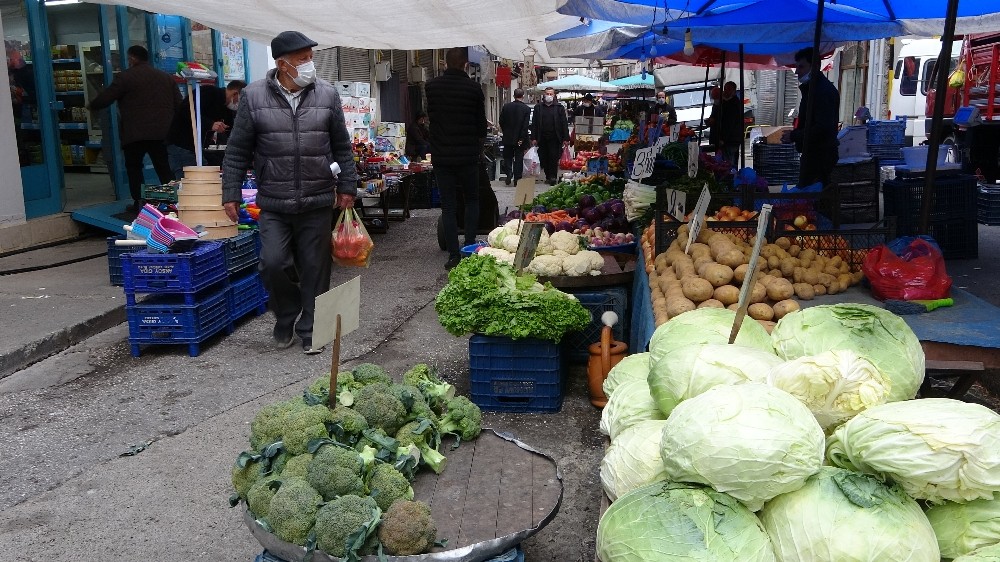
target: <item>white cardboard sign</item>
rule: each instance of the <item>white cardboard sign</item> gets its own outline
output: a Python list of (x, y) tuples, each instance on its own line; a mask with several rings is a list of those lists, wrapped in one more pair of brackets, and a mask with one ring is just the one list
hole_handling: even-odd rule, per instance
[(656, 153), (654, 147), (649, 147), (638, 150), (633, 164), (632, 173), (630, 179), (637, 181), (652, 175), (654, 167)]
[(703, 225), (705, 219), (705, 215), (711, 198), (711, 194), (706, 183), (705, 184), (697, 202), (689, 226), (689, 235), (687, 243), (685, 247), (685, 253), (689, 252), (690, 246), (697, 238)]
[(680, 221), (682, 221), (686, 213), (686, 193), (684, 192), (672, 189), (665, 189), (664, 192), (667, 211), (674, 217)]
[(670, 138), (666, 136), (660, 136), (655, 143), (654, 147), (656, 154), (659, 154), (664, 146), (671, 142)]
[(518, 180), (516, 185), (514, 197), (513, 201), (515, 206), (518, 206), (530, 204), (534, 199), (536, 182), (534, 177), (526, 177)]
[(697, 175), (699, 167), (699, 163), (700, 147), (698, 142), (688, 142), (688, 177), (693, 178)]
[(341, 315), (341, 333), (342, 337), (357, 329), (360, 325), (360, 275), (316, 297), (313, 337), (313, 347), (317, 348), (331, 343), (335, 338), (337, 314)]
[(681, 124), (675, 124), (670, 126), (669, 134), (668, 139), (669, 137), (669, 142), (677, 142), (679, 135)]

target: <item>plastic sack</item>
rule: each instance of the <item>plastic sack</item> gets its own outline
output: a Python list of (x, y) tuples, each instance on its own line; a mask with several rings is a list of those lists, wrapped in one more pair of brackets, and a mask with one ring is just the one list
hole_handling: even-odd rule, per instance
[(568, 146), (564, 146), (561, 154), (559, 163), (559, 167), (563, 169), (571, 169), (573, 164), (574, 158), (571, 151), (570, 147)]
[(921, 239), (927, 242), (935, 249), (941, 253), (940, 247), (937, 243), (930, 235), (920, 235), (918, 236), (904, 236), (896, 238), (887, 244), (891, 251), (898, 256), (902, 256), (915, 239)]
[(374, 244), (358, 215), (353, 208), (348, 208), (342, 211), (334, 226), (331, 239), (331, 249), (334, 262), (340, 266), (351, 267), (369, 267), (371, 253)]
[(962, 87), (965, 83), (966, 77), (963, 65), (959, 65), (949, 76), (949, 86), (953, 88), (958, 88)]
[(538, 154), (538, 150), (536, 146), (531, 146), (525, 153), (523, 157), (523, 168), (522, 177), (539, 177), (541, 174), (541, 169), (540, 160)]
[(947, 298), (953, 281), (947, 274), (943, 255), (939, 249), (923, 238), (912, 238), (909, 244), (897, 255), (886, 245), (880, 245), (868, 252), (862, 267), (864, 273), (871, 285), (873, 296), (880, 300), (929, 300)]

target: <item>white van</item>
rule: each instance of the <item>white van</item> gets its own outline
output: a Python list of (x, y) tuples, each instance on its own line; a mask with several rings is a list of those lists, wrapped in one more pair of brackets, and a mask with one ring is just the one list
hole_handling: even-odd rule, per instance
[[(941, 41), (934, 39), (920, 39), (903, 43), (896, 58), (889, 100), (889, 119), (905, 116), (907, 120), (906, 133), (906, 145), (918, 145), (926, 139), (925, 122), (926, 95), (931, 86), (933, 68), (941, 51)], [(951, 68), (955, 67), (961, 52), (962, 43), (959, 39), (953, 43)]]

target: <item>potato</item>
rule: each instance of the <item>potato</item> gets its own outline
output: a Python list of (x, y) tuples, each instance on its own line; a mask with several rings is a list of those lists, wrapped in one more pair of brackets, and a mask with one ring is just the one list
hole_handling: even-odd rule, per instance
[(767, 298), (767, 288), (761, 282), (756, 283), (751, 291), (750, 300), (751, 303), (758, 303), (765, 302)]
[(787, 237), (781, 237), (776, 239), (774, 244), (780, 248), (785, 250), (789, 249), (792, 245), (792, 241)]
[(805, 269), (800, 266), (793, 269), (793, 273), (791, 277), (793, 283), (799, 283), (803, 282), (803, 276)]
[(769, 258), (776, 255), (777, 251), (781, 248), (774, 244), (765, 244), (761, 249), (760, 256), (763, 258)]
[(667, 260), (668, 257), (666, 251), (656, 256), (654, 263), (655, 266), (658, 271), (664, 269), (670, 265)]
[(825, 273), (820, 273), (818, 276), (819, 280), (819, 284), (820, 284), (828, 288), (836, 279), (835, 277), (829, 274)]
[(740, 290), (733, 286), (729, 285), (724, 285), (715, 289), (713, 296), (714, 299), (720, 302), (724, 305), (729, 305), (738, 302), (739, 298)]
[(694, 303), (690, 300), (685, 298), (675, 299), (667, 302), (666, 309), (667, 313), (671, 318), (696, 308)]
[(815, 292), (812, 285), (805, 283), (800, 283), (793, 284), (793, 289), (797, 297), (802, 300), (812, 300), (815, 296)]
[(778, 260), (783, 260), (791, 257), (788, 252), (783, 249), (779, 249), (776, 253), (775, 255), (780, 259)]
[(770, 335), (777, 322), (771, 321), (765, 321), (757, 320), (764, 328), (766, 332)]
[(852, 282), (851, 275), (846, 273), (842, 273), (837, 276), (837, 280), (840, 286), (841, 292), (842, 292), (851, 286)]
[(800, 310), (799, 304), (793, 300), (782, 300), (774, 305), (773, 310), (774, 310), (774, 314), (779, 320), (788, 314), (795, 311)]
[(672, 286), (666, 276), (660, 276), (657, 282), (657, 286), (661, 291), (661, 292), (665, 294), (669, 291)]
[(749, 306), (747, 312), (750, 317), (756, 320), (771, 320), (774, 316), (774, 312), (771, 307), (765, 303), (756, 303)]
[(697, 305), (697, 308), (725, 308), (725, 305), (721, 302), (713, 298), (714, 299), (709, 299), (704, 301)]
[(845, 262), (846, 263), (842, 263), (839, 269), (842, 274), (849, 274), (851, 273), (851, 269), (849, 264)]
[(781, 259), (779, 267), (783, 277), (792, 277), (795, 270), (799, 263), (797, 259), (789, 257)]
[(798, 256), (800, 260), (806, 260), (813, 261), (817, 256), (816, 251), (810, 248), (811, 249), (805, 249), (800, 251)]
[(654, 311), (658, 309), (666, 312), (667, 301), (665, 297), (661, 296), (657, 296), (652, 302)]
[(739, 307), (738, 303), (733, 303), (735, 304), (731, 304), (726, 307), (727, 309), (735, 311), (738, 311)]
[(716, 264), (716, 262), (709, 257), (700, 257), (694, 260), (694, 268), (699, 276), (703, 276), (704, 271), (705, 267), (711, 265)]
[(701, 255), (710, 255), (710, 249), (708, 245), (703, 243), (695, 242), (691, 244), (688, 252), (691, 256), (695, 257), (699, 257)]
[(817, 296), (827, 295), (826, 287), (824, 285), (820, 284), (815, 284), (813, 285), (814, 293)]
[(791, 298), (794, 294), (794, 290), (791, 282), (785, 279), (776, 279), (769, 284), (766, 289), (768, 298), (774, 301), (780, 301)]
[(720, 256), (717, 260), (719, 264), (725, 265), (731, 268), (734, 268), (746, 262), (744, 254), (736, 248)]
[(823, 272), (830, 275), (834, 277), (838, 276), (841, 273), (839, 267), (834, 267), (828, 264), (823, 270)]
[(806, 283), (813, 285), (819, 284), (819, 273), (814, 269), (804, 269), (802, 281)]
[(801, 247), (797, 245), (793, 244), (788, 248), (788, 252), (791, 257), (798, 257), (801, 251)]
[(853, 284), (857, 284), (861, 282), (864, 278), (864, 274), (862, 271), (858, 271), (851, 274), (852, 285)]
[(675, 241), (679, 244), (679, 241), (682, 240), (687, 241), (689, 233), (689, 228), (690, 228), (688, 224), (682, 224), (678, 229), (677, 233), (677, 237)]
[(734, 273), (734, 278), (737, 282), (742, 283), (748, 270), (749, 266), (748, 264), (742, 264), (735, 268)]
[(697, 242), (702, 243), (707, 243), (714, 236), (719, 234), (706, 228), (703, 228), (699, 233), (698, 237), (696, 239)]
[(836, 256), (835, 256), (829, 260), (829, 265), (833, 267), (840, 268), (840, 266), (843, 262), (842, 258), (838, 255)]
[(713, 285), (708, 281), (704, 279), (696, 277), (686, 279), (682, 283), (682, 288), (684, 296), (694, 302), (699, 303), (712, 297), (714, 289)]
[(701, 273), (702, 277), (711, 283), (713, 287), (718, 287), (729, 284), (732, 280), (734, 276), (734, 270), (728, 266), (716, 263), (712, 263), (704, 269), (705, 270)]

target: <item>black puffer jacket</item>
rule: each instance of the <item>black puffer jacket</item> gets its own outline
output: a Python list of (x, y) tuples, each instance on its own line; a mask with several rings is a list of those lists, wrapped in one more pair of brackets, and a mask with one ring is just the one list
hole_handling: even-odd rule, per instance
[(429, 80), (424, 87), (427, 100), (427, 111), (430, 124), (430, 140), (432, 160), (435, 165), (457, 166), (478, 164), (487, 132), (487, 122), (485, 112), (485, 99), (481, 86), (460, 70), (448, 69), (440, 76)]
[[(223, 165), (223, 202), (240, 201), (242, 183), (249, 168), (254, 167), (258, 186), (257, 205), (263, 210), (285, 213), (298, 213), (324, 207), (332, 207), (336, 193), (357, 194), (357, 174), (339, 94), (330, 83), (320, 79), (304, 89), (294, 114), (275, 77), (275, 71), (271, 70), (265, 79), (253, 82), (242, 91), (239, 107), (229, 139)], [(329, 166), (336, 160), (342, 171), (335, 180)]]

